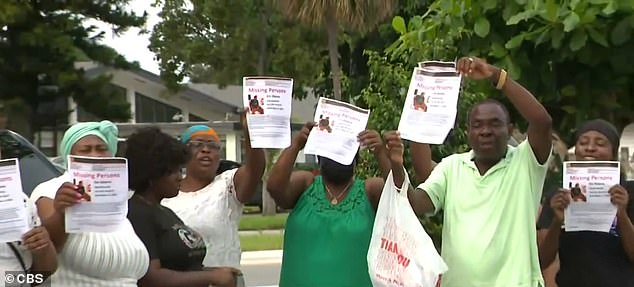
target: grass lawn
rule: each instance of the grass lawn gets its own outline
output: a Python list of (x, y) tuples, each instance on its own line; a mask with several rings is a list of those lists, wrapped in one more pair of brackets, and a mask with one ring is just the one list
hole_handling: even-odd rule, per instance
[(270, 216), (264, 216), (259, 214), (257, 215), (243, 215), (240, 222), (239, 230), (275, 230), (284, 229), (286, 221), (288, 214), (278, 214)]
[(243, 211), (246, 214), (252, 214), (261, 212), (260, 208), (256, 206), (244, 206)]
[(249, 251), (272, 250), (277, 250), (282, 249), (283, 243), (283, 234), (264, 234), (256, 235), (240, 236), (241, 246), (242, 251)]

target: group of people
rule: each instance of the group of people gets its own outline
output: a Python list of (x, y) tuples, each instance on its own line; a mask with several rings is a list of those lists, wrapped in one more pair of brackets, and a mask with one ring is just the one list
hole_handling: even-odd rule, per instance
[[(225, 170), (219, 168), (221, 145), (220, 137), (210, 126), (198, 125), (187, 129), (178, 140), (155, 127), (143, 128), (136, 131), (128, 138), (124, 155), (128, 162), (129, 195), (127, 219), (117, 231), (105, 233), (65, 233), (65, 211), (84, 200), (79, 187), (73, 183), (72, 175), (67, 172), (37, 186), (26, 203), (33, 204), (34, 218), (41, 219), (41, 225), (26, 233), (13, 252), (0, 248), (0, 266), (4, 270), (22, 270), (33, 273), (52, 274), (49, 280), (53, 286), (199, 286), (234, 287), (240, 279), (240, 242), (238, 238), (238, 224), (242, 211), (242, 204), (252, 197), (264, 172), (265, 162), (263, 149), (251, 149), (245, 123), (246, 148), (246, 161), (242, 166)], [(117, 153), (118, 129), (110, 121), (76, 123), (66, 131), (60, 145), (59, 154), (65, 160), (69, 155), (95, 157), (114, 157)]]
[[(314, 123), (308, 123), (294, 139), (292, 145), (283, 152), (274, 166), (267, 183), (268, 190), (279, 205), (292, 209), (286, 225), (280, 287), (307, 286), (371, 286), (366, 258), (372, 231), (374, 214), (386, 179), (391, 171), (396, 189), (408, 192), (410, 204), (417, 215), (426, 216), (443, 211), (442, 256), (450, 269), (440, 278), (442, 287), (545, 287), (542, 271), (550, 266), (558, 254), (560, 268), (555, 279), (559, 287), (634, 287), (634, 204), (630, 199), (634, 184), (624, 181), (609, 190), (610, 200), (618, 209), (613, 228), (609, 233), (595, 232), (566, 232), (563, 226), (564, 210), (572, 200), (571, 190), (562, 188), (544, 192), (543, 188), (553, 153), (551, 116), (529, 91), (508, 77), (506, 72), (480, 59), (467, 57), (458, 60), (457, 71), (469, 79), (491, 81), (492, 85), (502, 92), (528, 123), (527, 139), (516, 146), (508, 145), (512, 128), (510, 115), (506, 107), (499, 101), (488, 99), (474, 105), (468, 113), (468, 131), (469, 152), (451, 155), (436, 164), (432, 159), (429, 144), (409, 143), (417, 187), (402, 186), (407, 174), (403, 165), (404, 145), (397, 131), (388, 131), (382, 137), (375, 131), (369, 130), (359, 134), (359, 142), (373, 152), (379, 164), (381, 176), (362, 180), (354, 176), (356, 160), (349, 166), (319, 156), (320, 176), (291, 168)], [(584, 123), (578, 128), (575, 140), (575, 156), (577, 160), (595, 160), (616, 161), (620, 136), (615, 127), (607, 121), (596, 119)], [(543, 192), (547, 199), (542, 202)]]
[[(558, 287), (634, 286), (634, 205), (630, 199), (634, 185), (624, 181), (610, 189), (610, 198), (618, 210), (611, 232), (567, 232), (562, 228), (564, 210), (571, 201), (570, 189), (545, 191), (547, 200), (541, 203), (542, 191), (552, 155), (552, 118), (530, 92), (508, 77), (505, 71), (476, 58), (461, 58), (456, 65), (459, 72), (469, 79), (489, 81), (503, 93), (528, 123), (527, 139), (515, 147), (509, 145), (511, 119), (507, 108), (499, 102), (489, 99), (474, 105), (468, 115), (469, 152), (448, 156), (438, 163), (432, 162), (430, 145), (417, 143), (409, 144), (418, 187), (402, 186), (408, 176), (403, 165), (404, 144), (398, 132), (390, 131), (381, 136), (377, 131), (369, 129), (359, 134), (358, 140), (361, 146), (372, 152), (380, 168), (380, 176), (364, 179), (354, 176), (358, 157), (348, 166), (324, 157), (318, 157), (319, 175), (304, 171), (293, 171), (294, 163), (315, 123), (307, 123), (277, 159), (266, 182), (267, 189), (278, 205), (291, 211), (286, 224), (280, 287), (351, 287), (372, 286), (368, 273), (367, 254), (376, 211), (385, 182), (391, 172), (396, 188), (406, 193), (416, 215), (425, 216), (443, 211), (442, 256), (449, 268), (440, 281), (443, 287), (544, 287), (542, 272), (559, 256), (560, 266), (557, 278)], [(27, 270), (53, 272), (51, 283), (58, 286), (234, 286), (240, 275), (240, 245), (238, 227), (243, 203), (252, 197), (265, 169), (264, 151), (250, 147), (245, 124), (246, 161), (242, 167), (219, 170), (221, 144), (218, 134), (208, 126), (198, 125), (185, 130), (179, 141), (156, 128), (141, 128), (128, 138), (125, 156), (128, 160), (130, 193), (128, 219), (118, 232), (66, 234), (64, 216), (66, 209), (84, 200), (68, 173), (39, 185), (27, 202), (34, 203), (42, 224), (26, 234), (15, 255), (0, 247), (0, 258), (18, 270), (21, 263)], [(69, 155), (107, 157), (116, 155), (118, 130), (111, 122), (77, 123), (66, 132), (59, 153), (64, 159)], [(613, 125), (603, 120), (593, 120), (583, 124), (576, 133), (575, 154), (577, 160), (617, 160), (619, 133)]]

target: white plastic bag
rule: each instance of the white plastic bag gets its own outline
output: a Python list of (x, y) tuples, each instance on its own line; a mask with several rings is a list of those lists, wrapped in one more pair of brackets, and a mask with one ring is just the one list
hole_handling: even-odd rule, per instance
[(370, 277), (374, 287), (391, 287), (395, 286), (408, 287), (435, 287), (438, 281), (439, 275), (447, 271), (447, 266), (438, 253), (434, 246), (433, 242), (420, 223), (408, 201), (406, 189), (409, 184), (407, 176), (404, 183), (402, 192), (397, 191), (393, 179), (392, 173), (390, 173), (384, 186), (378, 207), (371, 240), (367, 257)]

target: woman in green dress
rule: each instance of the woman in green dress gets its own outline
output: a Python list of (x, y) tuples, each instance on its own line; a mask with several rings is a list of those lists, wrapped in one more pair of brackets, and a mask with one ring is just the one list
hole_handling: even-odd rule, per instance
[[(342, 165), (325, 157), (319, 157), (320, 176), (315, 176), (307, 171), (293, 171), (293, 166), (299, 152), (305, 145), (308, 135), (314, 124), (308, 122), (293, 140), (291, 146), (283, 151), (271, 172), (267, 184), (267, 189), (279, 206), (292, 210), (286, 223), (284, 242), (284, 252), (279, 287), (372, 287), (368, 272), (367, 253), (372, 233), (376, 208), (384, 185), (384, 179), (379, 177), (370, 178), (365, 180), (357, 179), (354, 174), (355, 161), (350, 165)], [(386, 177), (390, 170), (390, 162), (380, 135), (375, 131), (367, 130), (358, 135), (360, 145), (372, 151), (379, 162), (382, 176)]]

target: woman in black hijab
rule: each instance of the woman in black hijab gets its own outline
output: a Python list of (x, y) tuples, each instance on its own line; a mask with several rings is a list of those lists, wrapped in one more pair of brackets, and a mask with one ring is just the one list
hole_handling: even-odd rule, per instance
[[(548, 197), (540, 218), (538, 224), (538, 229), (542, 239), (539, 243), (539, 253), (542, 269), (548, 268), (559, 252), (560, 269), (556, 277), (556, 281), (559, 287), (602, 287), (607, 286), (634, 287), (634, 227), (632, 223), (634, 219), (634, 205), (631, 199), (634, 188), (634, 184), (625, 180), (623, 175), (620, 184), (613, 187), (609, 190), (611, 201), (617, 208), (617, 214), (614, 224), (609, 232), (594, 232), (590, 231), (566, 232), (562, 227), (564, 220), (564, 210), (572, 200), (569, 189), (560, 189), (555, 191)], [(584, 123), (577, 131), (575, 147), (575, 158), (579, 161), (618, 161), (618, 155), (620, 136), (616, 128), (606, 120), (596, 119)]]

